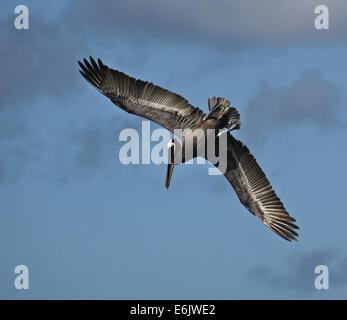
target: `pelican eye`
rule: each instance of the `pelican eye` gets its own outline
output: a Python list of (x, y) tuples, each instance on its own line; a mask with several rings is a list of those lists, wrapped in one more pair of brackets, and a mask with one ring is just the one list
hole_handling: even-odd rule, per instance
[(173, 141), (169, 141), (168, 146), (168, 148), (171, 148), (173, 146), (175, 150), (176, 147), (174, 142)]

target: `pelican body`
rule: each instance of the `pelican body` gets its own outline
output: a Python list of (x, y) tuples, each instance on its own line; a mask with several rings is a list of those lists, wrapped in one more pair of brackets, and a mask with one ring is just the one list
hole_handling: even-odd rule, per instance
[[(213, 164), (217, 165), (219, 162), (213, 162), (209, 156), (208, 152), (210, 148), (209, 141), (215, 140), (212, 146), (214, 156), (218, 151), (220, 140), (220, 136), (225, 133), (239, 127), (240, 123), (239, 121), (240, 117), (236, 109), (229, 106), (227, 100), (225, 100), (210, 98), (209, 102), (210, 110), (212, 110), (208, 115), (202, 118), (200, 122), (195, 125), (186, 135), (175, 133), (182, 139), (182, 145), (175, 137), (168, 145), (168, 166), (165, 184), (165, 188), (168, 189), (172, 175), (173, 170), (175, 165), (187, 162), (199, 156), (208, 160)], [(216, 110), (221, 103), (225, 103), (226, 107), (218, 112)]]
[[(83, 58), (83, 63), (78, 61), (81, 69), (80, 73), (88, 82), (120, 108), (128, 112), (145, 118), (154, 121), (174, 133), (186, 130), (192, 130), (186, 135), (179, 135), (169, 143), (168, 148), (169, 159), (165, 182), (166, 190), (169, 187), (175, 165), (186, 162), (200, 155), (209, 161), (206, 145), (212, 138), (217, 150), (219, 146), (225, 149), (226, 159), (226, 168), (222, 172), (235, 191), (240, 201), (251, 213), (257, 217), (269, 228), (287, 241), (297, 240), (297, 232), (298, 226), (294, 224), (296, 220), (289, 215), (281, 201), (276, 194), (264, 173), (247, 147), (231, 135), (230, 131), (240, 129), (240, 117), (239, 113), (226, 98), (218, 97), (212, 97), (208, 99), (209, 114), (205, 114), (202, 110), (193, 106), (181, 96), (151, 83), (130, 77), (123, 73), (105, 66), (99, 58), (97, 62), (91, 56), (89, 61)], [(213, 163), (220, 171), (219, 163)], [(224, 138), (225, 144), (221, 144)], [(191, 151), (187, 156), (187, 150)]]

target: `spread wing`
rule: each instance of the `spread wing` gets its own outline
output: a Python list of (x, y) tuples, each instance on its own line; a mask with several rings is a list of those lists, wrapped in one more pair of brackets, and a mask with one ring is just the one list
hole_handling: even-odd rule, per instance
[(97, 64), (94, 59), (90, 56), (90, 63), (85, 59), (83, 59), (84, 63), (78, 61), (81, 68), (80, 72), (85, 79), (99, 91), (110, 99), (115, 104), (126, 111), (153, 121), (172, 131), (175, 129), (193, 128), (202, 121), (204, 114), (201, 110), (190, 105), (186, 99), (172, 92), (150, 83), (130, 77), (123, 73), (105, 66), (99, 58)]
[(247, 147), (228, 133), (228, 164), (225, 176), (235, 190), (240, 201), (250, 212), (256, 216), (268, 227), (285, 239), (289, 241), (295, 240), (298, 235), (294, 229), (300, 229), (294, 223), (296, 220), (290, 217), (282, 203), (272, 188), (270, 183), (264, 173)]

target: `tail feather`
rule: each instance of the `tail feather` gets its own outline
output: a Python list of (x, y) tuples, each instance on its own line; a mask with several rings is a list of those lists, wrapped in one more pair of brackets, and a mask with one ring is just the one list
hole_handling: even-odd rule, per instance
[(230, 101), (223, 97), (211, 97), (209, 98), (208, 99), (208, 104), (210, 112), (215, 111), (214, 109), (215, 109), (218, 107), (230, 107)]
[(236, 108), (232, 107), (231, 106), (231, 102), (225, 98), (223, 97), (210, 97), (208, 100), (208, 104), (210, 112), (210, 116), (215, 117), (218, 119), (224, 119), (226, 131), (234, 130), (236, 129), (240, 129), (240, 115)]
[(233, 107), (232, 107), (229, 109), (228, 116), (227, 129), (229, 130), (227, 131), (240, 129), (241, 124), (240, 119), (240, 115), (237, 109)]

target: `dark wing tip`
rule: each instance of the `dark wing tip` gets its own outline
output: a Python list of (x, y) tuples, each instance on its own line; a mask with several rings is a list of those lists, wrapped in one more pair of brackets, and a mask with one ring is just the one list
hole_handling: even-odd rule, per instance
[(94, 58), (90, 56), (89, 58), (90, 62), (85, 58), (81, 59), (83, 60), (83, 62), (79, 60), (78, 61), (79, 66), (83, 69), (88, 69), (90, 71), (95, 71), (99, 69), (100, 69), (100, 65), (103, 65), (100, 59), (97, 59), (99, 63), (99, 67), (96, 62)]
[(292, 223), (283, 221), (272, 221), (269, 223), (265, 223), (269, 228), (283, 238), (288, 241), (298, 241), (297, 237), (299, 236), (297, 232), (293, 229), (298, 229), (300, 228), (296, 225)]
[(84, 66), (83, 65), (81, 61), (79, 60), (78, 59), (78, 63), (81, 69), (82, 67), (82, 70)]
[[(99, 90), (101, 90), (101, 82), (103, 77), (102, 73), (102, 69), (97, 65), (94, 59), (90, 56), (90, 58), (89, 56), (90, 62), (85, 58), (82, 59), (83, 61), (78, 60), (78, 63), (81, 69), (82, 70), (79, 70), (81, 74), (88, 82)], [(98, 61), (100, 61), (101, 62), (99, 58)]]
[(100, 69), (102, 69), (104, 66), (101, 60), (98, 58), (98, 64)]

